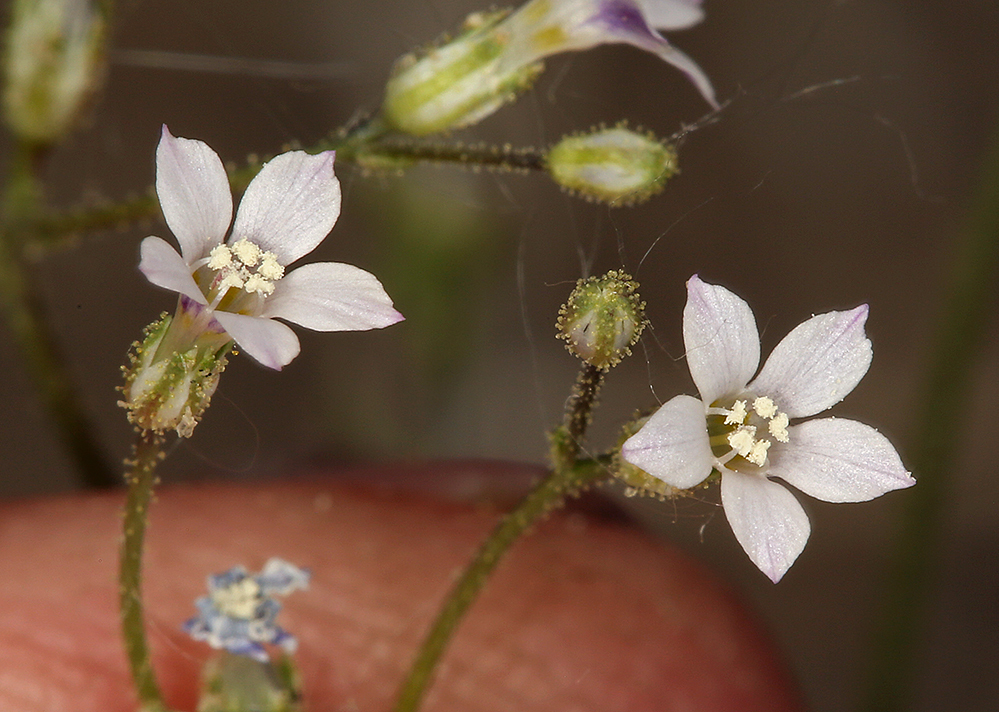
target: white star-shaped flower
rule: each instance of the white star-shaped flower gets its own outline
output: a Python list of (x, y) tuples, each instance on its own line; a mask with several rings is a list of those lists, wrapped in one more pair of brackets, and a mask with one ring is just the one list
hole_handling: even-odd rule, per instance
[(267, 162), (246, 189), (227, 240), (232, 213), (232, 199), (226, 172), (217, 154), (202, 141), (174, 137), (164, 125), (156, 156), (156, 189), (164, 217), (180, 246), (180, 253), (160, 237), (148, 237), (142, 242), (140, 269), (151, 283), (180, 293), (183, 308), (197, 328), (217, 332), (224, 330), (243, 350), (264, 365), (277, 370), (291, 362), (300, 351), (298, 337), (279, 318), (319, 331), (364, 330), (388, 326), (402, 320), (379, 281), (372, 274), (348, 264), (324, 262), (305, 265), (285, 274), (287, 266), (312, 251), (327, 236), (339, 216), (341, 199), (339, 183), (333, 172), (334, 151), (313, 155), (298, 151), (284, 153)]
[(686, 489), (701, 483), (714, 471), (721, 473), (721, 497), (724, 511), (736, 537), (753, 562), (774, 582), (779, 581), (801, 552), (811, 531), (807, 515), (792, 493), (769, 477), (778, 477), (806, 494), (828, 502), (860, 502), (915, 484), (890, 442), (873, 428), (855, 421), (835, 418), (816, 419), (789, 426), (789, 420), (812, 416), (833, 406), (851, 392), (869, 368), (873, 350), (864, 330), (869, 307), (817, 315), (796, 327), (776, 347), (754, 380), (760, 358), (760, 344), (755, 318), (747, 303), (725, 288), (704, 283), (696, 275), (687, 282), (688, 297), (683, 316), (683, 334), (689, 369), (702, 399), (680, 395), (664, 404), (622, 448), (623, 459), (677, 488)]

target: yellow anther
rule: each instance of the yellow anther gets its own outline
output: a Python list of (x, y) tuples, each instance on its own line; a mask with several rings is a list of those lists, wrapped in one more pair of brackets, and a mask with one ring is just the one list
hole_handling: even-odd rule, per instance
[(760, 417), (767, 419), (772, 418), (777, 412), (777, 407), (773, 401), (773, 400), (766, 396), (762, 396), (755, 399), (753, 404), (753, 408)]
[(736, 424), (741, 425), (744, 423), (747, 416), (746, 401), (742, 400), (736, 400), (723, 423), (727, 425)]
[(260, 260), (262, 250), (254, 243), (244, 238), (232, 244), (231, 248), (235, 256), (247, 267), (253, 267), (257, 265)]
[(784, 443), (789, 442), (789, 436), (787, 428), (789, 421), (788, 416), (784, 413), (778, 413), (768, 424), (770, 434), (778, 441)]
[(750, 453), (755, 443), (755, 435), (756, 429), (752, 426), (746, 426), (740, 428), (729, 434), (728, 439), (729, 444), (740, 456), (747, 457)]
[(232, 261), (232, 252), (226, 245), (220, 244), (213, 248), (210, 253), (210, 259), (208, 263), (209, 268), (217, 271), (230, 266)]

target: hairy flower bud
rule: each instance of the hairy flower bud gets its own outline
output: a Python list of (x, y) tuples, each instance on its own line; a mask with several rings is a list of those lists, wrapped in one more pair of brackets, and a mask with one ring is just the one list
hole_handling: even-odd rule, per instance
[(160, 432), (175, 430), (180, 437), (190, 437), (217, 387), (219, 378), (225, 367), (231, 340), (224, 332), (204, 331), (191, 339), (190, 316), (181, 305), (175, 318), (165, 314), (147, 328), (143, 341), (135, 343), (129, 356), (130, 365), (123, 368), (126, 382), (122, 390), (124, 398), (119, 404), (128, 410), (129, 421), (141, 430)]
[(631, 355), (630, 347), (636, 343), (646, 324), (644, 306), (637, 292), (638, 284), (626, 273), (613, 270), (603, 276), (580, 279), (565, 305), (561, 309), (557, 322), (558, 338), (565, 340), (569, 351), (593, 366), (606, 371), (619, 363), (624, 356)]
[(548, 170), (557, 184), (590, 200), (620, 206), (643, 202), (662, 190), (667, 180), (677, 173), (676, 154), (672, 147), (659, 141), (653, 135), (638, 133), (620, 125), (613, 128), (600, 128), (586, 134), (565, 137), (550, 150), (547, 157)]
[(22, 139), (38, 143), (52, 143), (70, 130), (87, 100), (99, 84), (103, 63), (104, 18), (89, 0), (15, 0), (3, 58), (5, 81), (3, 101), (5, 119), (14, 132)]
[(508, 34), (494, 32), (495, 27), (508, 15), (508, 10), (490, 13), (475, 13), (466, 19), (462, 34), (452, 41), (428, 51), (421, 58), (409, 54), (400, 59), (388, 84), (382, 110), (385, 120), (395, 129), (416, 136), (421, 136), (474, 124), (529, 87), (542, 68), (540, 61), (524, 65), (504, 66), (501, 60), (509, 40)]

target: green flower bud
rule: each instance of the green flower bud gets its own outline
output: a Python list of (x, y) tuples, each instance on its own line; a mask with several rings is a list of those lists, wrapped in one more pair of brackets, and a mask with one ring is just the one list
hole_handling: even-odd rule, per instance
[(387, 85), (382, 111), (383, 118), (393, 129), (417, 136), (422, 136), (474, 124), (529, 87), (543, 68), (540, 62), (510, 65), (503, 55), (510, 41), (509, 33), (495, 30), (509, 12), (505, 10), (491, 13), (475, 13), (467, 18), (463, 33), (452, 41), (429, 50), (421, 57), (408, 55), (399, 60)]
[(217, 387), (219, 378), (226, 365), (226, 357), (232, 342), (228, 335), (207, 331), (192, 341), (186, 332), (187, 315), (180, 311), (175, 318), (165, 314), (147, 328), (143, 340), (134, 344), (129, 356), (130, 365), (123, 368), (126, 383), (122, 389), (124, 399), (118, 404), (128, 410), (129, 421), (141, 430), (160, 432), (175, 430), (180, 437), (190, 437)]
[(620, 125), (611, 129), (599, 128), (590, 133), (565, 137), (549, 151), (547, 158), (548, 169), (554, 181), (565, 188), (591, 200), (617, 206), (631, 205), (642, 202), (661, 191), (669, 178), (676, 174), (676, 153), (672, 147), (659, 141), (652, 134), (641, 134)]
[(51, 143), (63, 136), (71, 129), (86, 101), (98, 86), (103, 66), (104, 19), (88, 0), (15, 0), (3, 60), (5, 79), (3, 102), (5, 119), (13, 131), (22, 139), (37, 143)]
[(637, 292), (638, 284), (626, 273), (612, 270), (602, 277), (593, 277), (579, 280), (568, 301), (562, 308), (557, 321), (558, 337), (565, 340), (569, 351), (593, 366), (605, 371), (618, 364), (624, 356), (631, 354), (630, 347), (636, 343), (645, 326), (644, 305)]

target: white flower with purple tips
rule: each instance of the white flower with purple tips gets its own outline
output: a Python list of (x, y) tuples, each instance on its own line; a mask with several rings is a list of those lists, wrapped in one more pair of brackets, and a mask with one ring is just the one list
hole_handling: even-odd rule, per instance
[(271, 558), (260, 573), (250, 576), (244, 567), (237, 566), (224, 573), (208, 576), (209, 595), (198, 599), (195, 604), (199, 612), (198, 616), (187, 621), (182, 628), (196, 640), (207, 642), (211, 647), (246, 656), (265, 663), (269, 660), (264, 644), (278, 645), (288, 653), (294, 652), (297, 646), (296, 639), (274, 623), (281, 606), (272, 596), (285, 595), (297, 589), (307, 589), (311, 573), (277, 558)]
[(141, 246), (140, 269), (151, 283), (180, 293), (181, 307), (189, 334), (226, 332), (243, 350), (264, 365), (277, 370), (291, 362), (300, 351), (298, 337), (276, 317), (319, 331), (364, 330), (388, 326), (402, 319), (378, 280), (368, 272), (344, 263), (310, 263), (285, 274), (286, 267), (316, 248), (331, 230), (339, 215), (341, 198), (339, 183), (333, 172), (334, 152), (311, 155), (298, 151), (284, 153), (267, 162), (246, 189), (227, 240), (232, 214), (232, 198), (225, 170), (217, 154), (201, 141), (173, 137), (164, 125), (156, 156), (156, 188), (165, 220), (180, 244), (180, 253), (160, 237), (146, 237)]
[(687, 282), (688, 298), (682, 318), (687, 363), (701, 399), (680, 395), (663, 405), (622, 448), (623, 459), (677, 488), (686, 489), (702, 483), (714, 470), (721, 474), (721, 502), (735, 536), (755, 564), (774, 582), (779, 581), (801, 552), (811, 531), (807, 515), (792, 493), (769, 477), (777, 477), (814, 498), (832, 502), (860, 502), (915, 484), (890, 442), (873, 428), (852, 420), (825, 417), (790, 426), (790, 420), (812, 416), (835, 405), (853, 390), (869, 368), (873, 350), (864, 330), (869, 307), (817, 315), (796, 327), (776, 347), (754, 380), (760, 358), (760, 343), (755, 318), (747, 303), (725, 288), (704, 283), (696, 275)]

